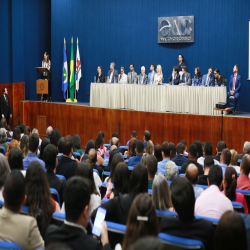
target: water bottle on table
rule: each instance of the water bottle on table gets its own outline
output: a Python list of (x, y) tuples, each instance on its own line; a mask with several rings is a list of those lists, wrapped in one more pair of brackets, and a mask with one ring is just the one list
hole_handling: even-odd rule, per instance
[(96, 83), (96, 76), (94, 76), (94, 83)]
[(194, 77), (192, 80), (192, 86), (194, 86)]

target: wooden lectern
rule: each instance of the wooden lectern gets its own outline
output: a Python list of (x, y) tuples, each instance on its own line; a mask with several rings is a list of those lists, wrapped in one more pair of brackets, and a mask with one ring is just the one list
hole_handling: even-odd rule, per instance
[[(48, 80), (47, 80), (40, 79), (36, 80), (36, 93), (39, 94), (48, 94)], [(40, 73), (48, 72), (48, 69), (46, 68), (40, 67), (36, 67), (37, 72)]]

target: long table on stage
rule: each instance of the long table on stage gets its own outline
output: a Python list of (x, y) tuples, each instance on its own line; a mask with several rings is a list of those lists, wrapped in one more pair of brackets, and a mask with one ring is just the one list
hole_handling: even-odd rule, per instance
[(219, 102), (226, 102), (226, 87), (211, 87), (195, 86), (151, 85), (125, 84), (91, 83), (90, 98), (90, 106), (95, 107), (122, 109), (129, 109), (143, 111), (167, 112), (166, 111), (177, 113), (185, 113), (209, 115), (219, 115), (220, 113), (214, 110), (215, 104)]

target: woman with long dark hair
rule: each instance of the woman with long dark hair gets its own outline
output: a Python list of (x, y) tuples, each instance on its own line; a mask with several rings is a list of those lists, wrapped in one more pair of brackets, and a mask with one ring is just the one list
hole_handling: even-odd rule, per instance
[(195, 70), (194, 82), (194, 86), (200, 86), (202, 83), (202, 76), (201, 71), (199, 67), (196, 67)]
[(26, 157), (28, 153), (28, 149), (29, 137), (28, 135), (23, 135), (20, 142), (20, 146), (22, 155), (22, 158), (25, 158)]
[(73, 151), (78, 153), (82, 156), (81, 146), (80, 143), (81, 145), (81, 140), (79, 135), (77, 134), (76, 133), (73, 137)]
[(39, 159), (44, 160), (43, 155), (44, 150), (47, 145), (50, 144), (50, 140), (48, 138), (44, 138), (42, 141), (41, 145), (40, 156), (39, 154)]
[(48, 81), (49, 86), (48, 90), (49, 94), (47, 95), (48, 94), (44, 95), (46, 94), (43, 95), (42, 93), (41, 98), (42, 101), (45, 100), (47, 101), (48, 95), (49, 97), (51, 96), (50, 85), (51, 85), (50, 82), (50, 76), (51, 62), (49, 56), (49, 55), (46, 51), (44, 54), (44, 60), (42, 62), (42, 66), (43, 68), (47, 68), (48, 72), (43, 72), (43, 79), (47, 79)]
[(101, 130), (100, 132), (98, 132), (95, 142), (95, 149), (97, 150), (97, 154), (101, 156), (102, 157), (103, 157), (105, 152), (106, 152), (106, 147), (104, 147), (104, 134)]

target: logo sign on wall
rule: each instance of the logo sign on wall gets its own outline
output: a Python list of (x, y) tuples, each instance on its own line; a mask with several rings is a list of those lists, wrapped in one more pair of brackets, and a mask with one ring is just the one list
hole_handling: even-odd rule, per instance
[(176, 16), (174, 17), (159, 17), (158, 20), (158, 43), (193, 43), (194, 41), (194, 16)]

